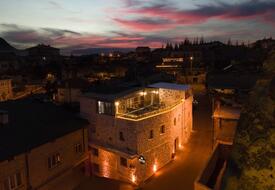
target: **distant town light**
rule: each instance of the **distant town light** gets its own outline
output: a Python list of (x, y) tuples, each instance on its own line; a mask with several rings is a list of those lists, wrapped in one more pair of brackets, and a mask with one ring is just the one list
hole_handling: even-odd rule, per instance
[(155, 173), (157, 170), (157, 165), (155, 163), (153, 166), (153, 172)]
[(193, 60), (194, 59), (192, 55), (190, 58), (190, 60)]
[(113, 57), (113, 54), (111, 53), (110, 52), (109, 57)]

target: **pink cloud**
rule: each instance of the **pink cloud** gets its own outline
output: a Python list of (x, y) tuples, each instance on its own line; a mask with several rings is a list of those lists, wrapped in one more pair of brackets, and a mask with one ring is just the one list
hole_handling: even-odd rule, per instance
[(121, 25), (121, 26), (133, 31), (144, 32), (152, 32), (165, 30), (170, 29), (175, 27), (176, 26), (172, 23), (164, 23), (156, 21), (148, 20), (131, 20), (117, 19), (113, 19), (117, 24)]
[(128, 21), (130, 20), (113, 19), (118, 23), (127, 27), (134, 30), (150, 31), (150, 29), (158, 31), (159, 30), (164, 30), (175, 27), (175, 24), (180, 25), (196, 24), (205, 22), (210, 19), (227, 20), (237, 20), (255, 18), (260, 18), (259, 21), (267, 21), (275, 23), (274, 15), (275, 9), (275, 2), (267, 1), (259, 1), (251, 0), (246, 2), (233, 4), (223, 3), (218, 3), (211, 5), (198, 5), (197, 8), (190, 10), (183, 10), (176, 7), (172, 7), (166, 4), (158, 4), (158, 5), (134, 7), (131, 6), (121, 11), (127, 14), (138, 16), (145, 18), (165, 19), (166, 20), (175, 23), (173, 24), (168, 24), (161, 26), (161, 24), (155, 23), (144, 23), (139, 21), (139, 19)]

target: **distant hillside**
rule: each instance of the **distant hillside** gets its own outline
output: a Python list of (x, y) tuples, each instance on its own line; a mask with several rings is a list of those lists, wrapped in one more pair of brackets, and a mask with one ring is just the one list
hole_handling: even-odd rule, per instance
[(17, 50), (17, 49), (13, 47), (6, 41), (2, 38), (0, 38), (0, 52), (16, 52)]
[[(79, 49), (71, 50), (71, 54), (76, 55), (86, 55), (93, 54), (104, 53), (108, 53), (116, 51), (120, 52), (125, 53), (136, 50), (133, 48), (88, 48), (86, 49)], [(65, 50), (61, 50), (63, 54), (70, 54), (69, 51), (64, 49)]]

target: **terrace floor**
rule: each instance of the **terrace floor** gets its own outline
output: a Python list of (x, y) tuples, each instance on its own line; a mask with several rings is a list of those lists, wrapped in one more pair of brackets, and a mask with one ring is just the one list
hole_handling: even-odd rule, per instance
[[(206, 163), (209, 156), (210, 156), (212, 148), (212, 139), (211, 116), (211, 105), (210, 100), (207, 95), (200, 94), (194, 97), (199, 103), (194, 110), (193, 120), (194, 130), (191, 136), (189, 143), (185, 146), (183, 150), (178, 153), (175, 160), (166, 166), (161, 169), (152, 177), (145, 182), (141, 189), (148, 190), (175, 190), (173, 189), (182, 190), (194, 190), (194, 182), (198, 176), (200, 172)], [(74, 190), (91, 190), (89, 189), (98, 190), (132, 190), (135, 188), (129, 184), (117, 181), (102, 178), (94, 177), (87, 177), (79, 187)]]

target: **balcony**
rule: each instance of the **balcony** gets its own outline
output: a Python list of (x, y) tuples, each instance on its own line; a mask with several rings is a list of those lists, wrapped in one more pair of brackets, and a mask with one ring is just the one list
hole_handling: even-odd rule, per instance
[(132, 94), (125, 98), (119, 100), (115, 102), (116, 112), (116, 117), (118, 118), (130, 120), (140, 120), (160, 114), (168, 111), (172, 109), (184, 101), (185, 97), (185, 93), (182, 91), (170, 90), (156, 89), (150, 88), (152, 89), (146, 89), (142, 91)]

